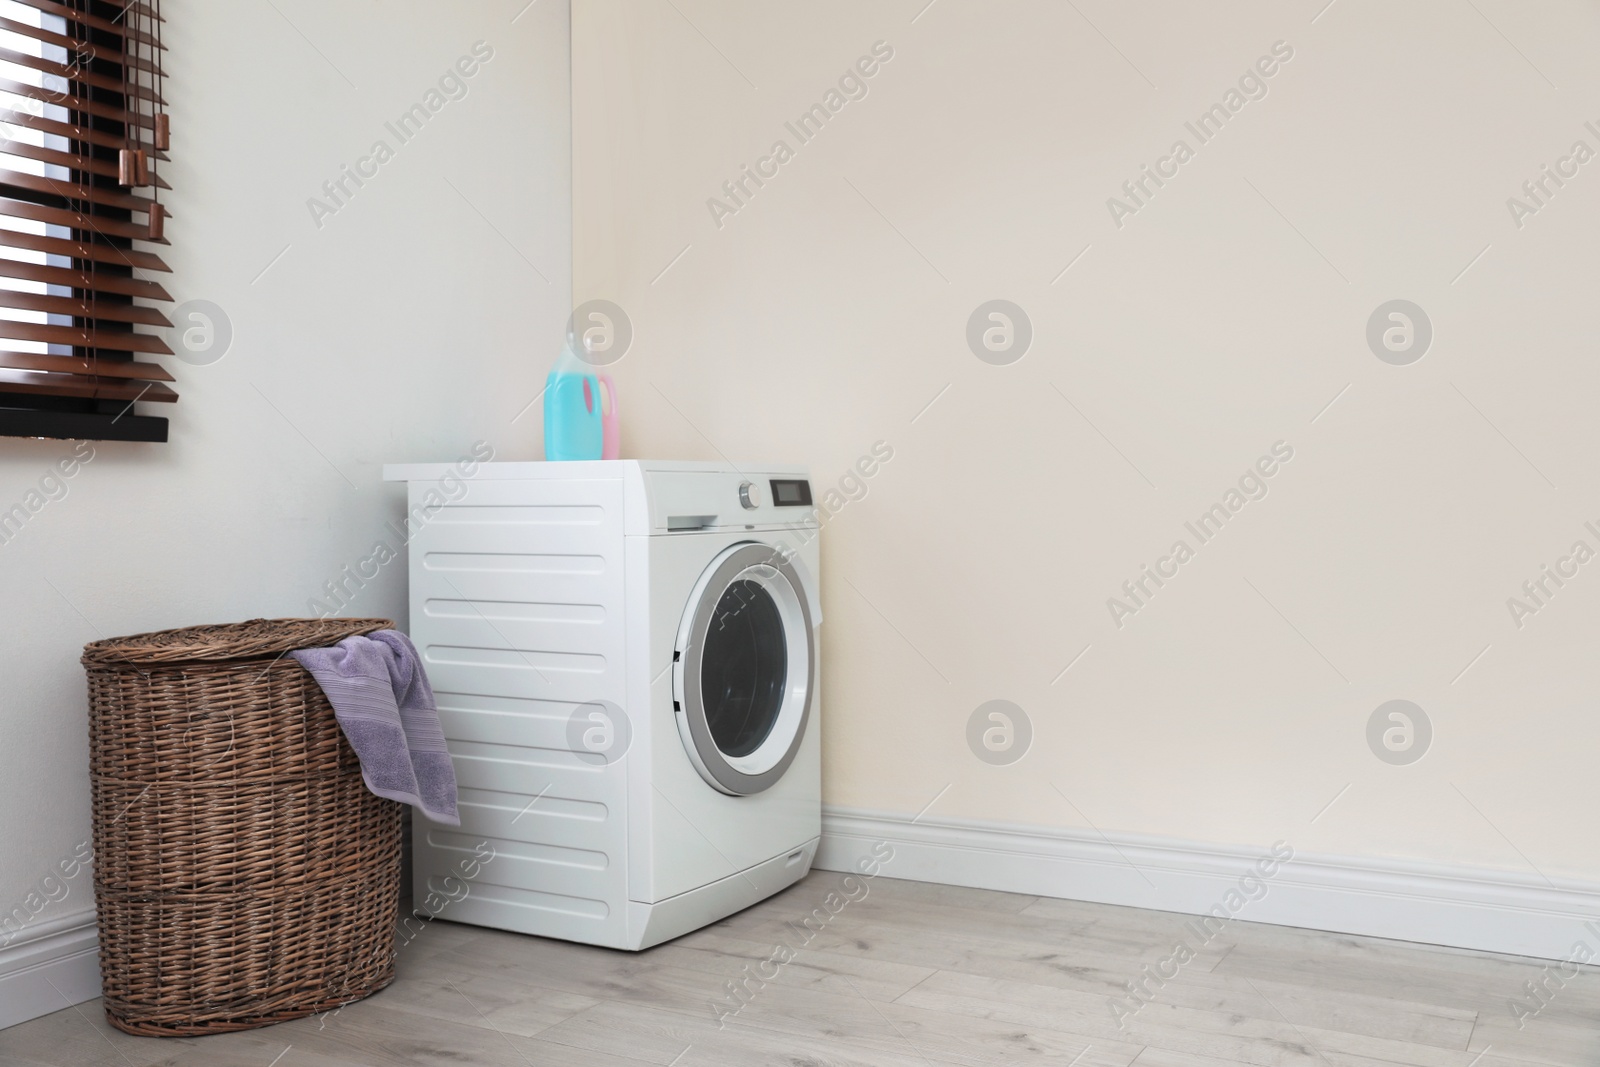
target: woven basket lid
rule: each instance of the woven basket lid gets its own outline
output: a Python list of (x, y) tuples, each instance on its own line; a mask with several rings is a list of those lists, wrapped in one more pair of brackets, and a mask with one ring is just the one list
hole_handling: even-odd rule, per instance
[(377, 618), (286, 618), (282, 619), (256, 619), (240, 623), (188, 627), (102, 640), (86, 645), (80, 661), (85, 666), (150, 665), (237, 661), (278, 656), (291, 650), (332, 646), (347, 637), (395, 628), (392, 620)]

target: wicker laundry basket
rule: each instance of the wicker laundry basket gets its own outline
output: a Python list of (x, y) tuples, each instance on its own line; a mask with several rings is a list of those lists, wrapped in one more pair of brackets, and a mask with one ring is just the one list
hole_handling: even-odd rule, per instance
[(140, 1035), (195, 1035), (253, 1028), (325, 1011), (380, 990), (394, 977), (394, 930), (400, 895), (401, 806), (366, 791), (358, 764), (318, 683), (286, 653), (393, 626), (383, 619), (279, 619), (166, 631), (91, 643), (81, 657), (88, 676), (96, 891), (104, 1007), (113, 1026)]

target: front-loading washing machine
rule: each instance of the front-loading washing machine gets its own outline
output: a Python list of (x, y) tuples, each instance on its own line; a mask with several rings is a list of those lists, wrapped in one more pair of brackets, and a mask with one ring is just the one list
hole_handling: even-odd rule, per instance
[(408, 483), (410, 631), (432, 681), (459, 788), (460, 828), (413, 822), (414, 907), (423, 915), (617, 948), (640, 950), (713, 922), (791, 885), (809, 871), (820, 832), (818, 526), (805, 470), (677, 462), (594, 462), (389, 465), (384, 478)]

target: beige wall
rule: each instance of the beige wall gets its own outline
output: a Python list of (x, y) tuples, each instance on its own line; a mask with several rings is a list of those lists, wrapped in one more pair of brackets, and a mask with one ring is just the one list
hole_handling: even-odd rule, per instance
[[(1281, 837), (1302, 851), (1389, 856), (1599, 879), (1596, 807), (1582, 794), (1598, 751), (1600, 562), (1587, 565), (1518, 629), (1506, 601), (1600, 522), (1593, 318), (1600, 162), (1588, 164), (1518, 228), (1506, 200), (1591, 132), (1600, 22), (1591, 5), (1334, 3), (1122, 4), (903, 0), (894, 3), (577, 0), (573, 43), (575, 296), (620, 302), (637, 330), (633, 349), (617, 366), (628, 455), (806, 462), (819, 488), (839, 483), (879, 440), (894, 452), (824, 533), (826, 797), (842, 806), (957, 816), (1264, 846)], [(1017, 702), (1033, 722), (1032, 750), (1010, 767), (980, 763), (965, 741), (969, 715), (992, 698)], [(1368, 750), (1367, 718), (1389, 699), (1414, 700), (1433, 722), (1433, 746), (1419, 763), (1393, 767)], [(1420, 304), (1436, 332), (1425, 358), (1404, 367), (1378, 360), (1364, 338), (1369, 315), (1396, 297)], [(1022, 360), (1000, 367), (976, 359), (964, 337), (969, 314), (995, 297), (1025, 308), (1035, 336)], [(1294, 454), (1209, 544), (1184, 529), (1280, 440)], [(894, 55), (807, 145), (785, 129), (880, 40)], [(1207, 144), (1185, 129), (1281, 40), (1293, 53)], [(1119, 629), (1106, 602), (1183, 537), (1196, 554)], [(706, 200), (784, 138), (795, 155), (719, 227)], [(1106, 201), (1182, 138), (1195, 154), (1119, 227)]]
[[(234, 334), (231, 350), (209, 367), (171, 361), (180, 394), (167, 445), (97, 444), (94, 459), (0, 551), (0, 738), (0, 910), (10, 910), (89, 832), (89, 799), (81, 644), (99, 637), (197, 623), (308, 613), (308, 601), (385, 536), (384, 522), (403, 513), (403, 489), (379, 481), (382, 462), (455, 459), (482, 438), (507, 459), (539, 457), (538, 407), (513, 425), (512, 416), (540, 390), (550, 353), (570, 307), (568, 12), (565, 3), (544, 0), (511, 23), (520, 6), (464, 2), (325, 5), (302, 0), (247, 5), (167, 1), (173, 151), (170, 289), (178, 300), (209, 299), (227, 312)], [(56, 460), (73, 452), (70, 442), (0, 440), (0, 509), (22, 500)], [(386, 129), (481, 40), (494, 53), (404, 146)], [(385, 138), (395, 155), (318, 229), (306, 201)], [(404, 563), (390, 564), (344, 612), (404, 618)], [(83, 909), (90, 903), (85, 879), (40, 920)]]

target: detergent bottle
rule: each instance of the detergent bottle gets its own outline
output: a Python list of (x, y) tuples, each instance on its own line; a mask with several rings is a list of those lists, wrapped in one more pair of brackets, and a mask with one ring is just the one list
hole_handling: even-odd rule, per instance
[(620, 436), (614, 383), (608, 375), (596, 373), (594, 367), (580, 357), (569, 344), (564, 346), (548, 377), (544, 397), (545, 458), (549, 461), (616, 459), (620, 454)]

